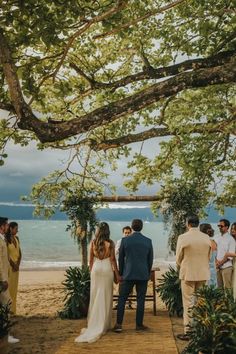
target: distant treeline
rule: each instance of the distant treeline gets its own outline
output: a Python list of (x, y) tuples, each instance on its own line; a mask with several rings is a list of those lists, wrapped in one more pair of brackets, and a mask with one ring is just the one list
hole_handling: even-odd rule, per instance
[[(162, 221), (162, 217), (156, 218), (153, 214), (149, 207), (145, 208), (129, 208), (125, 209), (121, 208), (113, 209), (102, 209), (98, 210), (97, 214), (98, 220), (117, 221), (129, 221), (135, 218), (140, 218), (145, 221), (149, 222), (154, 221)], [(24, 220), (39, 219), (32, 216), (34, 208), (29, 206), (16, 206), (0, 205), (0, 216), (7, 216), (11, 220)], [(208, 214), (207, 221), (215, 223), (223, 216), (218, 214), (219, 213), (212, 208), (209, 210), (207, 210)], [(236, 222), (236, 208), (226, 208), (224, 217), (228, 219), (232, 222)], [(58, 211), (52, 218), (54, 220), (67, 220), (66, 214)]]

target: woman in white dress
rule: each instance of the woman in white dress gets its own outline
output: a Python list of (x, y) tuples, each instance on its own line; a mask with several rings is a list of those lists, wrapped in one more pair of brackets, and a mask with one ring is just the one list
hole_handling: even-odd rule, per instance
[(114, 243), (110, 238), (109, 224), (102, 222), (97, 229), (95, 235), (95, 239), (91, 242), (90, 253), (90, 270), (91, 274), (90, 291), (90, 301), (89, 306), (87, 328), (82, 329), (80, 335), (75, 340), (75, 342), (86, 342), (91, 343), (96, 341), (112, 327), (112, 312), (113, 290), (114, 271), (119, 282), (120, 280), (115, 255), (115, 247)]
[(217, 286), (217, 280), (215, 263), (216, 253), (216, 249), (217, 247), (215, 242), (213, 239), (214, 234), (214, 230), (211, 225), (212, 224), (204, 223), (202, 224), (200, 224), (200, 231), (208, 235), (209, 235), (211, 242), (211, 248), (212, 252), (211, 253), (211, 257), (209, 262), (210, 272), (210, 280), (208, 280), (207, 284)]

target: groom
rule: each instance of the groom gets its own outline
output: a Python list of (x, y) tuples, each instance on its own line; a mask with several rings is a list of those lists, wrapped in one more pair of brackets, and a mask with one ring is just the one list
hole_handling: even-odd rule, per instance
[(136, 321), (136, 331), (143, 331), (149, 328), (143, 325), (145, 298), (147, 290), (147, 286), (153, 262), (153, 252), (152, 241), (141, 233), (143, 226), (142, 220), (138, 219), (134, 219), (131, 226), (133, 233), (128, 237), (122, 238), (122, 239), (119, 251), (119, 270), (122, 280), (117, 309), (117, 322), (113, 330), (118, 333), (122, 332), (122, 325), (124, 314), (126, 301), (135, 284), (136, 288), (137, 298)]

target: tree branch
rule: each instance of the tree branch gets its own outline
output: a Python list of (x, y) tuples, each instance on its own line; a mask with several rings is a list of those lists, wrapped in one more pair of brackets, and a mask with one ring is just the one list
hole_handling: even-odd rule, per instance
[[(178, 129), (172, 130), (168, 128), (161, 127), (157, 128), (152, 128), (148, 130), (135, 134), (129, 134), (116, 139), (110, 139), (98, 142), (92, 139), (85, 139), (80, 142), (77, 146), (88, 144), (92, 149), (97, 151), (102, 150), (106, 151), (108, 149), (121, 147), (129, 144), (137, 142), (141, 142), (152, 138), (172, 136), (175, 136), (179, 134), (179, 129), (181, 130), (181, 134), (201, 134), (207, 132), (210, 134), (214, 133), (225, 132), (228, 134), (228, 127), (233, 123), (235, 123), (235, 119), (226, 122), (224, 121), (220, 122), (214, 125), (207, 123), (198, 123), (186, 126), (180, 127)], [(236, 135), (236, 129), (232, 129), (231, 132), (232, 135)], [(186, 131), (183, 130), (186, 128)]]
[[(11, 101), (14, 108), (16, 114), (22, 127), (26, 126), (26, 130), (30, 123), (33, 129), (35, 123), (40, 125), (40, 122), (34, 115), (30, 108), (26, 103), (23, 96), (19, 80), (17, 74), (17, 70), (13, 60), (11, 56), (11, 53), (9, 49), (8, 44), (1, 28), (0, 29), (0, 63), (2, 64), (3, 70), (8, 87)], [(33, 130), (32, 128), (28, 130)]]
[(102, 196), (99, 198), (98, 199), (102, 202), (126, 202), (131, 201), (135, 202), (136, 200), (137, 202), (144, 201), (142, 202), (149, 201), (157, 201), (161, 199), (159, 196), (148, 196), (150, 195), (142, 196), (137, 196), (133, 195), (129, 196), (119, 196), (115, 195), (113, 196)]
[(73, 69), (80, 75), (85, 78), (85, 74), (87, 81), (92, 82), (93, 88), (116, 89), (127, 85), (131, 83), (143, 80), (155, 79), (159, 79), (164, 77), (173, 76), (188, 70), (193, 70), (203, 68), (208, 68), (224, 64), (230, 61), (232, 57), (236, 54), (236, 50), (232, 51), (222, 52), (208, 58), (202, 58), (187, 60), (181, 63), (173, 65), (167, 67), (163, 67), (156, 69), (149, 65), (145, 67), (145, 70), (136, 74), (127, 76), (126, 77), (116, 81), (108, 83), (103, 82), (99, 82), (93, 79), (88, 77), (77, 65), (73, 63)]
[[(90, 131), (95, 128), (112, 122), (129, 114), (132, 114), (154, 103), (163, 98), (172, 96), (184, 90), (226, 83), (231, 83), (236, 81), (236, 58), (234, 57), (231, 61), (223, 66), (218, 66), (213, 68), (201, 69), (190, 72), (183, 73), (171, 78), (153, 85), (139, 92), (120, 100), (97, 109), (83, 116), (56, 125), (56, 127), (44, 122), (40, 122), (33, 130), (42, 142), (52, 142), (61, 139), (61, 140), (80, 133), (84, 133)], [(27, 129), (32, 130), (30, 123)]]
[(71, 46), (76, 38), (82, 34), (90, 27), (95, 23), (97, 23), (109, 17), (123, 9), (123, 8), (127, 6), (127, 2), (123, 0), (118, 0), (116, 5), (102, 14), (97, 16), (96, 16), (86, 23), (83, 27), (78, 30), (70, 37), (66, 46), (63, 52), (63, 53), (62, 57), (57, 66), (53, 74), (54, 78), (57, 74), (66, 57)]
[(14, 106), (12, 104), (8, 103), (0, 102), (0, 109), (10, 112), (15, 112)]
[[(11, 54), (2, 30), (0, 30), (0, 60), (8, 86), (11, 100), (14, 106), (18, 120), (18, 125), (20, 129), (33, 131), (41, 142), (52, 142), (65, 139), (78, 134), (87, 132), (99, 126), (105, 125), (117, 120), (121, 117), (135, 113), (151, 105), (161, 99), (170, 97), (178, 93), (187, 89), (199, 88), (214, 85), (226, 83), (231, 83), (236, 81), (236, 56), (234, 55), (229, 60), (229, 52), (220, 54), (214, 57), (206, 59), (200, 59), (202, 67), (204, 64), (207, 68), (197, 69), (197, 63), (193, 71), (183, 72), (175, 76), (153, 85), (138, 92), (117, 101), (101, 107), (91, 112), (80, 117), (77, 117), (69, 121), (62, 121), (61, 123), (55, 124), (39, 120), (33, 113), (29, 106), (24, 100), (17, 74), (17, 70), (11, 56)], [(166, 68), (161, 68), (162, 76), (164, 75)], [(176, 70), (176, 65), (171, 68)], [(170, 70), (165, 74), (170, 75)], [(192, 60), (191, 67), (194, 67)], [(186, 65), (186, 62), (181, 65)]]
[(126, 28), (128, 28), (133, 25), (150, 17), (164, 12), (186, 1), (187, 0), (177, 0), (177, 1), (162, 7), (155, 11), (149, 12), (148, 13), (129, 22), (110, 31), (105, 32), (99, 35), (94, 36), (93, 39), (98, 39), (103, 38), (110, 35), (118, 33)]

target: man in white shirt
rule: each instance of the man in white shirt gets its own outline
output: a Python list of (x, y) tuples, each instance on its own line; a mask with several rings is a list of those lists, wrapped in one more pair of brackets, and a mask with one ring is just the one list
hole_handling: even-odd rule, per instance
[[(7, 247), (5, 239), (5, 235), (8, 230), (8, 218), (2, 217), (0, 217), (0, 286), (0, 304), (2, 305), (6, 305), (10, 300), (11, 302), (10, 294), (8, 288), (8, 275), (9, 263), (8, 258)], [(8, 335), (8, 343), (14, 344), (20, 341), (19, 340), (19, 339), (12, 337), (14, 336)]]
[[(122, 238), (125, 237), (129, 236), (132, 232), (132, 230), (130, 226), (124, 226), (122, 230), (123, 234)], [(119, 254), (119, 250), (122, 239), (119, 239), (116, 244), (115, 247), (115, 255), (118, 262)]]
[[(122, 238), (130, 236), (132, 232), (132, 230), (130, 226), (124, 226), (122, 230), (123, 235)], [(117, 262), (118, 265), (119, 257), (119, 251), (122, 239), (120, 239), (116, 242), (115, 249), (115, 254)], [(130, 309), (134, 308), (132, 306), (132, 302), (130, 299), (128, 303), (128, 308)], [(114, 308), (115, 309), (117, 309), (118, 302), (117, 302)], [(120, 292), (120, 283), (119, 285), (119, 294)], [(132, 293), (133, 292), (129, 293), (132, 294)]]
[(223, 260), (226, 253), (235, 253), (235, 249), (236, 245), (234, 238), (230, 235), (228, 231), (230, 226), (230, 222), (226, 219), (221, 219), (218, 224), (219, 230), (221, 235), (214, 238), (214, 239), (217, 244), (216, 266), (217, 270), (217, 281), (218, 287), (227, 288), (232, 288), (233, 261), (232, 257), (228, 257), (227, 260)]

